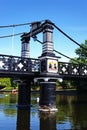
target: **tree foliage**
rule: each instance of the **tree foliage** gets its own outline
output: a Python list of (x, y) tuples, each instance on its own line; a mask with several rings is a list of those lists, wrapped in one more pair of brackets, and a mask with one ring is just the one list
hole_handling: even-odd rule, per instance
[[(82, 47), (77, 48), (75, 51), (75, 52), (77, 56), (77, 58), (75, 57), (76, 58), (72, 58), (82, 64), (86, 64), (87, 66), (87, 40), (85, 40), (84, 44), (81, 44)], [(77, 86), (80, 90), (84, 89), (82, 90), (87, 90), (87, 81), (83, 80), (79, 80), (71, 82), (75, 85), (77, 85)], [(71, 60), (70, 59), (70, 63), (77, 63), (75, 61)], [(78, 85), (79, 85), (79, 86), (78, 87)]]
[(6, 88), (6, 90), (10, 90), (14, 88), (12, 87), (16, 88), (17, 87), (17, 83), (14, 83), (14, 80), (10, 78), (0, 78), (0, 86), (5, 86)]
[[(82, 42), (81, 46), (83, 46), (78, 48), (75, 50), (75, 52), (77, 56), (78, 57), (72, 58), (75, 60), (80, 62), (78, 63), (87, 64), (87, 40), (85, 40), (84, 45)], [(69, 61), (72, 63), (77, 63), (75, 61), (71, 60)]]
[(11, 78), (0, 78), (0, 85), (8, 87), (7, 86), (11, 87), (9, 86), (11, 86), (10, 79)]

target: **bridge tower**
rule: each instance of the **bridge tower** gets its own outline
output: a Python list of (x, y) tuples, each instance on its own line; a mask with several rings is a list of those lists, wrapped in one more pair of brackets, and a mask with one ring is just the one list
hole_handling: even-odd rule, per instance
[(53, 27), (50, 21), (48, 19), (43, 25), (43, 39), (42, 50), (42, 54), (39, 58), (40, 60), (40, 77), (35, 79), (39, 82), (40, 82), (40, 100), (39, 104), (40, 106), (40, 110), (42, 111), (46, 110), (55, 111), (57, 110), (56, 105), (56, 78), (57, 80), (56, 76), (58, 76), (57, 71), (58, 73), (58, 56), (57, 58), (53, 52)]
[(40, 70), (38, 76), (34, 75), (33, 78), (31, 74), (30, 72), (30, 77), (21, 78), (20, 80), (21, 80), (19, 84), (18, 104), (20, 106), (24, 107), (28, 107), (30, 104), (30, 86), (32, 79), (35, 81), (40, 83), (40, 101), (39, 103), (41, 112), (42, 111), (44, 111), (44, 107), (46, 111), (57, 111), (56, 104), (56, 82), (58, 75), (58, 59), (53, 52), (54, 48), (53, 43), (53, 26), (51, 22), (52, 21), (47, 20), (43, 23), (35, 22), (31, 25), (31, 31), (29, 33), (22, 35), (22, 40), (21, 38), (22, 44), (21, 57), (25, 58), (29, 58), (30, 57), (29, 54), (30, 50), (29, 49), (29, 43), (30, 37), (35, 37), (38, 33), (43, 32), (43, 38), (42, 49), (42, 53), (40, 57), (39, 58), (40, 63), (39, 66), (40, 66), (39, 68)]
[(21, 42), (22, 40), (21, 47), (21, 57), (28, 58), (30, 57), (30, 44), (29, 43), (30, 37), (26, 37), (26, 33), (25, 33), (20, 37), (22, 37)]
[[(21, 108), (29, 108), (30, 106), (31, 91), (31, 85), (32, 75), (31, 78), (27, 77), (20, 78), (18, 81), (18, 107)], [(20, 37), (22, 37), (21, 41), (22, 41), (21, 45), (22, 43), (21, 50), (21, 57), (25, 58), (29, 58), (30, 56), (29, 42), (30, 38), (25, 36), (27, 35), (25, 33)]]

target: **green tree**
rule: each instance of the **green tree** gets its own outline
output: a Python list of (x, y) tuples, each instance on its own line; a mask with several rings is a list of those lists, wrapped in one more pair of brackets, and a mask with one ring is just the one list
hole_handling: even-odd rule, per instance
[(0, 78), (0, 86), (4, 86), (6, 90), (12, 90), (12, 89), (17, 87), (17, 82), (16, 84), (12, 78)]
[(7, 86), (11, 87), (9, 86), (11, 86), (10, 79), (11, 78), (0, 78), (0, 85), (8, 87)]
[[(77, 56), (77, 59), (76, 57), (72, 59), (74, 59), (74, 60), (70, 60), (70, 63), (76, 63), (75, 60), (77, 61), (79, 61), (79, 63), (84, 64), (86, 64), (87, 66), (87, 40), (85, 40), (84, 44), (81, 44), (82, 47), (77, 48), (75, 51), (75, 52)], [(73, 85), (77, 84), (77, 88), (82, 91), (83, 90), (87, 90), (87, 81), (85, 80), (78, 80), (80, 79), (77, 80), (72, 82)]]
[(72, 58), (75, 60), (70, 60), (71, 63), (78, 63), (74, 61), (76, 60), (83, 64), (87, 64), (87, 41), (86, 39), (84, 45), (82, 42), (81, 46), (83, 46), (78, 48), (75, 50), (75, 52), (77, 56), (78, 57)]

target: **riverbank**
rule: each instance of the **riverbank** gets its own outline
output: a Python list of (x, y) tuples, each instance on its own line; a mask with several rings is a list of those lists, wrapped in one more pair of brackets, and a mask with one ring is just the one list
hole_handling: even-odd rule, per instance
[[(72, 95), (83, 94), (87, 94), (87, 92), (85, 91), (79, 91), (72, 89), (63, 89), (61, 90), (56, 90), (56, 94), (63, 95)], [(11, 92), (13, 94), (17, 94), (18, 92), (19, 91), (15, 89), (13, 90), (0, 90), (0, 93), (5, 92)], [(40, 90), (31, 90), (31, 93), (40, 93)]]
[(64, 95), (77, 95), (78, 94), (77, 90), (71, 90), (67, 89), (69, 90), (60, 90), (56, 91), (57, 94)]

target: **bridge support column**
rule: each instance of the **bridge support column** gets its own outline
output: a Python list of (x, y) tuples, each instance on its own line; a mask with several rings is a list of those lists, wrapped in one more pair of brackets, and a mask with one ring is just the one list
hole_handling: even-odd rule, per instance
[(57, 111), (56, 104), (56, 80), (54, 77), (52, 80), (52, 76), (50, 80), (50, 78), (51, 77), (47, 78), (36, 78), (37, 80), (35, 81), (39, 80), (38, 81), (40, 85), (40, 94), (39, 109), (41, 111), (45, 111), (43, 112), (47, 111), (49, 112), (53, 111), (53, 112)]
[(18, 82), (18, 107), (21, 108), (29, 108), (30, 106), (31, 92), (30, 88), (31, 90), (31, 82), (27, 80), (22, 81), (22, 80)]
[(49, 111), (56, 111), (57, 110), (56, 107), (56, 86), (55, 82), (41, 82), (40, 85), (41, 89), (40, 87), (40, 100), (39, 104), (40, 106), (40, 110)]

